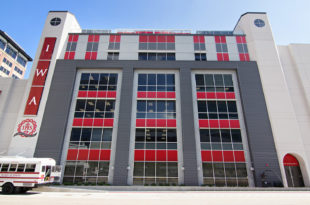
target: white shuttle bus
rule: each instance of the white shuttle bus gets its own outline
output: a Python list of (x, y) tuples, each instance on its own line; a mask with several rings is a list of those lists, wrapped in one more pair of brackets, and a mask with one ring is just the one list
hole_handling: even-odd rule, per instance
[(24, 193), (31, 189), (40, 185), (42, 185), (55, 182), (59, 182), (61, 173), (60, 166), (56, 166), (55, 160), (51, 158), (34, 158), (12, 157), (0, 157), (0, 187), (2, 187), (2, 193), (6, 194), (19, 193)]

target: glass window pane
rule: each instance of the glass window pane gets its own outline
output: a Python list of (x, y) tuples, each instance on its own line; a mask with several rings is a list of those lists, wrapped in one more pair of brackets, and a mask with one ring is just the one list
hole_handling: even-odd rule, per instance
[(76, 162), (72, 162), (68, 161), (69, 162), (66, 162), (64, 174), (64, 176), (74, 176), (75, 172), (75, 166)]
[(110, 74), (109, 79), (109, 85), (117, 85), (118, 75), (116, 74)]
[(86, 107), (86, 111), (94, 111), (95, 107), (96, 100), (87, 100)]
[(206, 101), (197, 101), (198, 107), (198, 112), (207, 112), (207, 110)]
[(230, 131), (229, 129), (221, 129), (221, 132), (222, 142), (231, 142)]
[(207, 101), (208, 112), (217, 112), (216, 102), (214, 101)]
[(108, 84), (109, 74), (105, 74), (107, 73), (103, 74), (100, 74), (100, 78), (99, 83), (103, 85), (104, 85)]
[(137, 112), (146, 112), (146, 101), (137, 101)]
[(91, 137), (91, 133), (92, 129), (90, 128), (83, 128), (82, 130), (81, 141), (90, 141)]
[(112, 129), (111, 128), (107, 128), (103, 130), (103, 139), (101, 140), (106, 141), (112, 141)]
[(207, 74), (203, 76), (205, 76), (205, 85), (207, 86), (214, 87), (214, 82), (213, 75), (211, 74)]
[(155, 177), (155, 162), (146, 162), (145, 165), (145, 176), (154, 177)]
[(247, 175), (246, 164), (244, 163), (236, 163), (237, 176), (240, 177), (247, 177)]
[(70, 141), (79, 141), (80, 140), (81, 128), (72, 128), (71, 134)]
[(224, 82), (221, 74), (215, 74), (214, 77), (215, 82), (215, 86), (220, 87), (224, 86)]
[(109, 170), (109, 162), (99, 162), (99, 169), (98, 176), (108, 176)]
[(156, 112), (156, 102), (154, 101), (147, 101), (147, 112)]
[(92, 132), (92, 136), (91, 141), (101, 141), (102, 129), (100, 128), (93, 128)]
[(147, 83), (146, 84), (147, 80), (147, 74), (139, 74), (138, 77), (138, 85), (146, 85)]
[(227, 101), (228, 109), (229, 112), (237, 112), (236, 102), (234, 101)]
[(233, 163), (225, 163), (225, 169), (226, 177), (236, 177), (236, 175), (235, 164)]
[(166, 142), (167, 140), (167, 134), (166, 129), (157, 129), (157, 142)]
[(159, 177), (166, 177), (167, 175), (167, 167), (166, 162), (157, 162), (156, 165), (156, 176)]
[(205, 163), (201, 164), (203, 165), (203, 177), (213, 177), (213, 170), (212, 163)]
[(106, 103), (105, 111), (110, 112), (114, 112), (115, 104), (115, 100), (107, 100)]
[(211, 138), (211, 142), (221, 142), (220, 133), (218, 129), (211, 129), (210, 132)]
[(156, 133), (155, 135), (156, 132), (155, 129), (146, 129), (146, 141), (149, 142), (155, 142)]
[(157, 112), (166, 112), (166, 102), (164, 101), (157, 101)]
[(174, 162), (168, 162), (168, 177), (178, 177), (178, 164)]
[(203, 142), (210, 142), (210, 138), (209, 129), (200, 129), (200, 141)]
[(175, 101), (167, 101), (167, 112), (176, 112), (175, 103)]
[(87, 171), (87, 176), (97, 176), (97, 175), (99, 171), (99, 167), (98, 162), (87, 162), (87, 168), (88, 166)]
[(83, 73), (81, 76), (80, 84), (88, 84), (89, 82), (89, 78), (90, 74), (88, 73)]
[(167, 141), (170, 142), (177, 142), (177, 137), (176, 130), (174, 129), (167, 129)]
[(144, 163), (142, 162), (135, 162), (134, 165), (134, 172), (133, 176), (139, 176), (143, 177), (144, 175)]
[(76, 107), (75, 111), (85, 111), (85, 106), (86, 100), (77, 100)]
[(218, 111), (218, 112), (222, 112), (226, 113), (227, 111), (226, 101), (217, 101)]
[(232, 141), (235, 142), (242, 142), (241, 133), (239, 129), (232, 129), (231, 131), (232, 137)]
[(175, 79), (174, 74), (166, 74), (167, 85), (175, 85)]
[(145, 129), (136, 129), (136, 137), (135, 141), (139, 141), (144, 142), (145, 140)]
[(165, 85), (165, 74), (157, 74), (157, 85)]
[(147, 53), (139, 53), (139, 60), (147, 60)]
[(148, 79), (148, 85), (156, 85), (156, 74), (148, 74), (147, 79), (148, 77), (147, 81)]
[(196, 81), (196, 85), (199, 85), (204, 86), (205, 85), (204, 80), (204, 75), (200, 74), (196, 74), (195, 77)]
[(225, 177), (224, 170), (224, 168), (223, 163), (214, 163), (213, 165), (214, 169), (214, 173), (215, 177)]
[(173, 53), (167, 53), (167, 60), (170, 61), (174, 61), (175, 59), (175, 54)]

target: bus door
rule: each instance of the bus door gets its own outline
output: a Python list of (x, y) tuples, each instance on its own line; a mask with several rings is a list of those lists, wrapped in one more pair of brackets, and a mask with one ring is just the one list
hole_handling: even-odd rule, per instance
[(52, 169), (51, 171), (52, 167), (50, 166), (46, 166), (45, 173), (44, 181), (50, 181), (51, 173)]

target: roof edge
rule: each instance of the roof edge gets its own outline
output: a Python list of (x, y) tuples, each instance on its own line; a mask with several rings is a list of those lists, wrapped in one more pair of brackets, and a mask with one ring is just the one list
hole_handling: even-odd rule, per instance
[(24, 49), (20, 47), (9, 35), (4, 32), (5, 31), (0, 30), (0, 35), (2, 36), (13, 46), (21, 53), (26, 57), (28, 61), (32, 61), (33, 59), (23, 50)]
[(267, 12), (247, 12), (243, 14), (242, 14), (239, 18), (233, 30), (234, 32), (235, 30), (235, 29), (239, 22), (242, 17), (249, 14), (267, 14)]

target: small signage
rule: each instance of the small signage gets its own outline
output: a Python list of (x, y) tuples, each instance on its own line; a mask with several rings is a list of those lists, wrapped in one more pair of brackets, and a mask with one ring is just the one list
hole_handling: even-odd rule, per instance
[(17, 133), (14, 134), (14, 137), (20, 135), (18, 136), (25, 137), (33, 137), (37, 135), (36, 131), (37, 125), (37, 124), (34, 120), (30, 119), (24, 119), (18, 126)]

